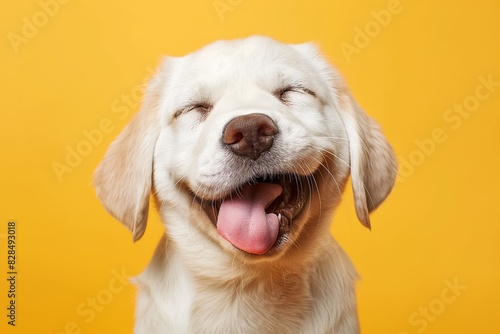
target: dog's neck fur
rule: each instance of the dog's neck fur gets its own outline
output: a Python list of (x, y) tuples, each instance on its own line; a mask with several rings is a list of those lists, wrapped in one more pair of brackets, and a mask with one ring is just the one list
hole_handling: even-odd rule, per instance
[[(137, 328), (147, 328), (149, 333), (156, 333), (157, 328), (169, 328), (171, 333), (212, 333), (233, 332), (256, 333), (296, 333), (300, 327), (300, 333), (327, 333), (333, 330), (340, 333), (343, 326), (350, 329), (352, 334), (358, 326), (356, 317), (349, 318), (349, 314), (355, 315), (354, 292), (355, 271), (346, 255), (328, 233), (323, 233), (323, 237), (318, 240), (313, 249), (297, 253), (294, 258), (256, 263), (248, 263), (232, 257), (215, 247), (204, 245), (205, 252), (194, 261), (187, 262), (177, 246), (166, 234), (160, 242), (147, 270), (136, 279), (140, 292), (137, 314)], [(206, 256), (219, 256), (222, 264), (220, 268), (209, 268), (203, 258)], [(345, 299), (345, 294), (339, 293), (347, 287), (351, 290), (352, 298)], [(331, 328), (329, 323), (335, 323), (334, 319), (347, 319), (343, 322), (335, 324), (340, 327)], [(316, 321), (303, 321), (311, 316), (318, 317)], [(331, 296), (337, 296), (339, 300), (331, 300)], [(157, 324), (158, 319), (162, 319), (163, 324)], [(303, 323), (313, 327), (304, 328)], [(238, 270), (230, 269), (237, 265)], [(325, 267), (334, 269), (325, 271)], [(208, 324), (215, 327), (207, 328)], [(331, 291), (325, 294), (325, 289)]]

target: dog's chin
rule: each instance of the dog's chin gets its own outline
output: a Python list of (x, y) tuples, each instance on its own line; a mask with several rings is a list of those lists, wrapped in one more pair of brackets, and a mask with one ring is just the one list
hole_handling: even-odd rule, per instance
[(191, 191), (194, 201), (202, 210), (210, 222), (213, 228), (218, 231), (219, 214), (225, 201), (232, 201), (236, 198), (242, 198), (242, 189), (249, 189), (257, 187), (261, 184), (265, 187), (273, 187), (272, 184), (279, 185), (278, 190), (281, 186), (281, 193), (275, 198), (269, 200), (270, 204), (265, 207), (265, 216), (270, 216), (275, 215), (278, 221), (277, 231), (270, 244), (259, 252), (247, 251), (235, 245), (229, 240), (217, 232), (213, 233), (224, 248), (225, 249), (250, 259), (268, 258), (278, 256), (284, 252), (295, 240), (300, 231), (302, 218), (309, 205), (311, 189), (315, 186), (315, 174), (306, 175), (292, 174), (281, 174), (265, 175), (250, 179), (245, 183), (225, 191), (223, 195), (216, 199), (209, 199), (198, 196)]

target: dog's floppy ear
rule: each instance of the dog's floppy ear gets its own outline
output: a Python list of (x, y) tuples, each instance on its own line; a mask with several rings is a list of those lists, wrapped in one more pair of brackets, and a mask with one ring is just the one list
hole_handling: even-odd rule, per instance
[(127, 227), (132, 232), (134, 241), (140, 239), (145, 231), (147, 220), (150, 194), (152, 185), (153, 159), (154, 150), (160, 131), (160, 122), (159, 107), (163, 85), (163, 78), (166, 68), (167, 59), (155, 76), (150, 80), (147, 86), (142, 106), (139, 111), (118, 137), (110, 146), (94, 175), (94, 184), (97, 195), (108, 212)]
[(358, 218), (363, 225), (370, 228), (370, 224), (369, 213), (376, 209), (385, 199), (392, 189), (397, 175), (397, 163), (393, 150), (381, 131), (379, 126), (374, 120), (367, 116), (345, 87), (338, 90), (341, 113), (347, 133), (349, 141), (351, 176), (355, 207)]
[(293, 45), (294, 49), (304, 56), (314, 67), (324, 79), (326, 84), (330, 87), (330, 91), (344, 123), (347, 132), (349, 143), (351, 176), (356, 212), (358, 218), (363, 225), (370, 228), (369, 213), (376, 209), (384, 200), (392, 189), (397, 175), (397, 164), (394, 152), (382, 133), (378, 124), (365, 113), (354, 99), (340, 75), (321, 55), (317, 47), (311, 43)]

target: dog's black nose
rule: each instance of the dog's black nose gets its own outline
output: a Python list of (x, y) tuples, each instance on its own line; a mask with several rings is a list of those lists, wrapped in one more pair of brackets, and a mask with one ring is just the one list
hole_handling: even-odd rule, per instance
[(253, 160), (257, 160), (263, 152), (269, 151), (273, 145), (274, 137), (278, 132), (278, 129), (271, 118), (263, 114), (258, 114), (254, 113), (237, 117), (231, 120), (226, 126), (223, 132), (222, 139), (223, 143), (229, 147), (234, 153), (240, 156), (247, 156)]

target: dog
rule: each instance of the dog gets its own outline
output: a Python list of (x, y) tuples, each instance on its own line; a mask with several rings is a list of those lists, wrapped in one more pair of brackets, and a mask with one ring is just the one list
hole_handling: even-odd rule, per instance
[(376, 122), (364, 113), (352, 96), (338, 72), (328, 63), (314, 44), (284, 44), (268, 37), (253, 36), (242, 39), (216, 42), (183, 57), (165, 57), (147, 86), (142, 107), (109, 148), (94, 175), (95, 192), (107, 211), (130, 230), (136, 242), (145, 232), (151, 193), (166, 230), (147, 269), (135, 279), (139, 292), (136, 308), (135, 333), (359, 333), (355, 293), (356, 272), (348, 257), (330, 234), (330, 227), (334, 213), (350, 175), (357, 217), (364, 226), (370, 227), (369, 214), (383, 202), (394, 186), (397, 164), (393, 151)]

